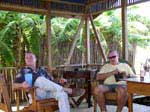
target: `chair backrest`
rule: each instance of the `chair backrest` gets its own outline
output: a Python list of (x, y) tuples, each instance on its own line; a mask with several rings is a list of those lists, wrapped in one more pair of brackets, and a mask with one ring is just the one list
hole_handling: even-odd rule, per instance
[(0, 101), (1, 99), (0, 104), (0, 109), (6, 112), (12, 112), (11, 107), (10, 97), (9, 96), (7, 86), (5, 80), (5, 79), (1, 73), (0, 75), (0, 95), (1, 97)]

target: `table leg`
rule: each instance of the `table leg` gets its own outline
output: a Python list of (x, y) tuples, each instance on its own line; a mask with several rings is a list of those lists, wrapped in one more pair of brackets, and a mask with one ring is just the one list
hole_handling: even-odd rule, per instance
[(16, 91), (16, 102), (17, 112), (19, 112), (19, 102), (20, 104), (19, 99), (19, 91)]
[(130, 93), (128, 97), (128, 112), (133, 112), (133, 94)]
[(88, 80), (88, 107), (90, 108), (92, 106), (91, 99), (91, 82), (92, 81)]

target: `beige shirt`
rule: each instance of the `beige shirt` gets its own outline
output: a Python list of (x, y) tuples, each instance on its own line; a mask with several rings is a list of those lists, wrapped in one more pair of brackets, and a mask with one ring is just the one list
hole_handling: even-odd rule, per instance
[[(98, 74), (106, 73), (111, 72), (117, 69), (122, 72), (125, 72), (129, 75), (133, 75), (134, 74), (132, 70), (128, 64), (124, 63), (120, 63), (116, 65), (108, 64), (106, 64), (103, 66)], [(120, 81), (116, 82), (114, 75), (108, 77), (104, 80), (104, 84), (126, 84), (126, 82), (124, 81)]]

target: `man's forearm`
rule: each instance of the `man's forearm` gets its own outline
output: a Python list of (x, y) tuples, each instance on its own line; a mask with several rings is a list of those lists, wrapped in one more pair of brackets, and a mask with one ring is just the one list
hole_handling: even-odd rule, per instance
[(98, 74), (96, 79), (99, 80), (104, 80), (108, 77), (115, 74), (114, 71), (106, 73)]
[(13, 86), (14, 89), (18, 88), (23, 87), (22, 83), (14, 83)]

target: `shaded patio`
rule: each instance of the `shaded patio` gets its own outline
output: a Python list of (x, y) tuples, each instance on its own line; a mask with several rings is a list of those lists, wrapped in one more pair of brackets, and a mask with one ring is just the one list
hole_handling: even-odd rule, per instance
[[(79, 18), (81, 21), (78, 27), (78, 30), (74, 37), (75, 39), (73, 43), (67, 59), (64, 65), (58, 65), (58, 68), (64, 68), (68, 66), (70, 67), (71, 66), (70, 61), (73, 54), (77, 39), (78, 34), (83, 26), (83, 23), (85, 23), (86, 29), (85, 36), (86, 34), (86, 47), (85, 45), (86, 51), (86, 60), (84, 64), (78, 65), (81, 66), (85, 66), (85, 68), (92, 68), (93, 64), (93, 63), (90, 62), (91, 55), (90, 57), (90, 52), (89, 47), (90, 49), (89, 40), (90, 42), (89, 26), (89, 22), (91, 22), (92, 26), (99, 49), (100, 52), (104, 63), (105, 62), (107, 61), (106, 56), (103, 49), (102, 48), (100, 40), (99, 42), (99, 37), (94, 25), (93, 20), (94, 16), (96, 16), (106, 10), (116, 9), (117, 8), (121, 8), (122, 12), (122, 47), (122, 54), (122, 58), (128, 60), (128, 56), (127, 43), (128, 42), (127, 35), (127, 19), (126, 21), (127, 16), (126, 15), (127, 11), (127, 6), (128, 6), (139, 3), (149, 1), (147, 0), (129, 0), (125, 1), (121, 0), (78, 0), (42, 0), (44, 1), (38, 0), (34, 1), (34, 0), (29, 1), (21, 0), (1, 0), (0, 3), (0, 9), (3, 10), (11, 11), (24, 12), (30, 13), (41, 14), (46, 15), (47, 41), (48, 50), (47, 53), (47, 60), (48, 62), (47, 67), (51, 72), (53, 67), (52, 64), (52, 60), (51, 51), (52, 53), (51, 46), (51, 33), (50, 26), (51, 28), (50, 20), (51, 16), (55, 15), (56, 16), (70, 17)], [(12, 68), (14, 70), (5, 70), (7, 71), (3, 70), (8, 68), (7, 67), (2, 68), (1, 69), (3, 74), (8, 78), (8, 82), (10, 91), (11, 100), (14, 101), (16, 96), (15, 95), (12, 91), (11, 85), (14, 78), (15, 77), (16, 67)], [(88, 112), (87, 111), (91, 112), (93, 111), (93, 107), (89, 108), (87, 108), (87, 104), (84, 104), (84, 101), (78, 109), (72, 109), (72, 112), (80, 111), (85, 112), (83, 111)], [(137, 106), (136, 103), (134, 108), (137, 112), (141, 107), (144, 112), (146, 112), (150, 111), (149, 107), (138, 105)], [(112, 106), (108, 106), (109, 110), (113, 112), (116, 107)], [(123, 111), (124, 112), (128, 111), (129, 110), (125, 107)], [(94, 66), (96, 65), (97, 66), (95, 63)], [(99, 66), (102, 64), (98, 65)]]

